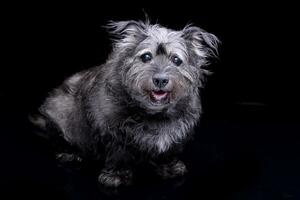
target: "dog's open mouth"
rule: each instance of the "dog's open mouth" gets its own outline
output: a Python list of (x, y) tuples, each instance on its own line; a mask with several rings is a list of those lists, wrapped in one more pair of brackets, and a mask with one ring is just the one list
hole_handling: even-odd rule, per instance
[(160, 90), (158, 91), (151, 91), (150, 96), (151, 100), (153, 101), (151, 102), (162, 104), (160, 103), (164, 103), (168, 102), (170, 94), (169, 96), (169, 92), (164, 91)]

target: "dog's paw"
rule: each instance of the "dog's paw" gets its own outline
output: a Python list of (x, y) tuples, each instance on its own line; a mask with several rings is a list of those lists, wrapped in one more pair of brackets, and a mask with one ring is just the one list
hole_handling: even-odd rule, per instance
[(99, 183), (107, 187), (118, 187), (122, 185), (130, 185), (132, 180), (132, 171), (130, 170), (116, 170), (118, 171), (110, 170), (102, 170), (98, 178)]
[(170, 163), (161, 165), (158, 166), (156, 170), (158, 175), (159, 175), (164, 179), (172, 178), (180, 176), (183, 176), (187, 171), (187, 169), (185, 165), (182, 161), (176, 160)]

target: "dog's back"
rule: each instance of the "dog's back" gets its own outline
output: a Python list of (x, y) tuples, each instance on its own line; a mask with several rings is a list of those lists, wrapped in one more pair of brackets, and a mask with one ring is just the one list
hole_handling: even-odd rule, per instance
[(58, 140), (63, 141), (69, 145), (73, 145), (74, 146), (78, 145), (82, 146), (84, 145), (88, 146), (92, 144), (83, 144), (84, 140), (84, 133), (89, 131), (84, 129), (87, 128), (86, 122), (82, 108), (82, 102), (81, 98), (83, 94), (82, 90), (90, 84), (91, 85), (93, 80), (89, 76), (94, 73), (94, 68), (88, 70), (77, 73), (73, 75), (64, 81), (62, 85), (52, 91), (41, 106), (39, 108), (38, 112), (30, 116), (30, 121), (34, 124), (37, 129), (37, 133), (44, 138), (56, 141)]

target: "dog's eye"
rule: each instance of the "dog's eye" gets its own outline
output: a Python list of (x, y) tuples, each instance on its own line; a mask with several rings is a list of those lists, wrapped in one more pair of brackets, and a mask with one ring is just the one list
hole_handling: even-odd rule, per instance
[(152, 58), (152, 54), (149, 52), (142, 54), (140, 57), (143, 63), (144, 62), (145, 63), (150, 61)]
[(174, 55), (174, 56), (171, 57), (172, 62), (176, 65), (179, 66), (181, 65), (182, 61), (179, 57)]

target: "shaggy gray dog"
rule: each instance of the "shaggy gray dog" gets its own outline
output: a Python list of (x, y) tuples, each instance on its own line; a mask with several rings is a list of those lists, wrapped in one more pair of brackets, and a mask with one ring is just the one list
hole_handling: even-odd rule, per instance
[(112, 22), (107, 27), (115, 37), (113, 50), (105, 64), (78, 73), (65, 80), (61, 86), (54, 90), (39, 109), (40, 113), (32, 121), (44, 131), (42, 135), (58, 144), (57, 157), (60, 161), (84, 160), (89, 159), (103, 162), (103, 167), (98, 178), (99, 182), (105, 185), (114, 187), (129, 184), (132, 177), (132, 172), (139, 163), (147, 163), (155, 168), (156, 172), (165, 178), (183, 175), (186, 171), (185, 165), (176, 157), (186, 139), (192, 134), (193, 129), (200, 117), (201, 109), (199, 89), (202, 85), (203, 78), (206, 71), (203, 67), (208, 65), (211, 58), (215, 58), (217, 54), (218, 39), (213, 35), (195, 26), (186, 26), (183, 30), (175, 31), (156, 24), (152, 25), (148, 22), (126, 21)]

